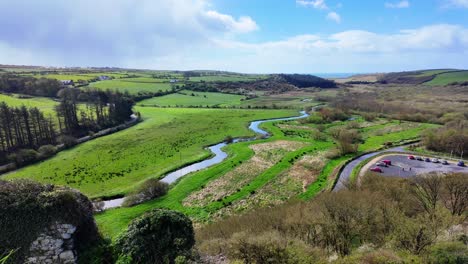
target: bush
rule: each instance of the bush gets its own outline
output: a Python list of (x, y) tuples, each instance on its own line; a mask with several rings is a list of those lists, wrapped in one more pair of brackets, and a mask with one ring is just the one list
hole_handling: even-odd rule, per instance
[(20, 149), (17, 153), (10, 156), (10, 160), (14, 161), (17, 165), (26, 165), (31, 163), (37, 160), (39, 156), (38, 152), (32, 149)]
[(173, 263), (178, 256), (185, 256), (190, 255), (190, 250), (193, 246), (195, 242), (193, 228), (191, 220), (183, 214), (175, 211), (160, 209), (156, 209), (146, 213), (140, 217), (131, 222), (126, 232), (117, 238), (115, 245), (116, 253), (119, 259), (130, 259), (135, 263)]
[(73, 146), (77, 144), (78, 143), (76, 138), (72, 136), (65, 135), (61, 135), (63, 136), (58, 137), (58, 141), (60, 144), (64, 144), (65, 147), (68, 148)]
[(92, 213), (92, 205), (87, 197), (76, 191), (68, 188), (58, 187), (51, 185), (44, 185), (28, 180), (18, 180), (16, 181), (0, 181), (0, 253), (13, 250), (17, 250), (11, 258), (13, 263), (21, 263), (31, 244), (43, 230), (51, 224), (58, 221), (64, 223), (71, 224), (77, 227), (75, 235), (75, 243), (78, 247), (79, 252), (90, 243), (96, 241), (99, 237)]
[(169, 185), (156, 179), (148, 179), (142, 184), (133, 192), (129, 196), (125, 197), (123, 206), (131, 206), (150, 200), (160, 197), (166, 194), (169, 188)]
[(55, 146), (51, 145), (45, 145), (43, 146), (42, 146), (38, 149), (39, 155), (42, 158), (47, 158), (52, 156), (57, 152), (57, 148)]
[(431, 263), (436, 264), (436, 263), (457, 264), (468, 263), (468, 249), (463, 243), (459, 242), (448, 242), (446, 243), (439, 244), (430, 248), (428, 256), (427, 263)]

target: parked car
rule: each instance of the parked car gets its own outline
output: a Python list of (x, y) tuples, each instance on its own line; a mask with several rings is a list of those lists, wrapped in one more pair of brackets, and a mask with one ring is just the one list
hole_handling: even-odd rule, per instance
[(437, 158), (433, 158), (431, 161), (434, 163), (439, 163), (439, 160)]
[(371, 168), (370, 171), (379, 173), (383, 173), (383, 170), (382, 169), (378, 167), (373, 167), (375, 168)]
[(386, 164), (387, 166), (391, 166), (392, 164), (393, 163), (389, 160), (382, 160), (381, 162)]
[(447, 160), (443, 160), (442, 163), (444, 165), (449, 165), (449, 162)]
[(409, 155), (408, 158), (410, 160), (415, 160), (415, 157), (413, 155)]
[(424, 162), (431, 162), (430, 158), (426, 157), (424, 160), (426, 161)]
[(419, 156), (418, 157), (417, 155), (416, 160), (421, 161), (423, 161), (423, 157)]
[(382, 162), (377, 162), (375, 165), (379, 167), (388, 167), (387, 164), (386, 164)]
[(461, 160), (456, 164), (461, 167), (465, 167), (465, 165), (464, 161), (461, 161)]

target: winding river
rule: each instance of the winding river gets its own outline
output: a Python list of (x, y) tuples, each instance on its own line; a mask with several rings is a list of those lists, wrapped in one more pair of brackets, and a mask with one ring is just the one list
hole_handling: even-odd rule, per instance
[[(212, 152), (213, 156), (212, 157), (199, 162), (181, 168), (175, 171), (168, 174), (160, 180), (169, 184), (173, 183), (182, 177), (190, 173), (198, 171), (212, 166), (220, 163), (225, 160), (229, 155), (221, 149), (229, 143), (225, 142), (222, 142), (207, 148)], [(254, 121), (249, 124), (249, 129), (260, 135), (264, 136), (264, 138), (270, 136), (268, 132), (260, 128), (260, 125), (267, 122), (284, 121), (294, 120), (304, 118), (310, 115), (304, 111), (301, 111), (299, 116), (284, 118), (279, 118), (263, 120)], [(104, 209), (108, 209), (118, 207), (122, 205), (124, 198), (115, 199), (104, 201)], [(233, 143), (244, 141), (252, 141), (256, 139), (256, 137), (251, 138), (237, 138), (233, 140)]]

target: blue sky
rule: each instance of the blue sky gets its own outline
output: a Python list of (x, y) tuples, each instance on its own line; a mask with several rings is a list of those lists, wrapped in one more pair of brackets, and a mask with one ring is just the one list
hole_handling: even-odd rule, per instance
[(189, 70), (194, 69), (210, 69), (254, 73), (292, 72), (305, 73), (358, 72), (375, 72), (396, 71), (429, 68), (468, 68), (468, 0), (363, 0), (359, 1), (341, 0), (144, 0), (86, 0), (74, 1), (52, 0), (0, 0), (0, 63), (54, 66), (110, 66), (136, 68)]

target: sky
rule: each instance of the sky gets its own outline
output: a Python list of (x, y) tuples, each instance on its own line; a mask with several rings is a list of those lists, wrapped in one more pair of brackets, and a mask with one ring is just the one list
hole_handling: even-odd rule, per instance
[(343, 0), (87, 0), (74, 1), (54, 0), (0, 0), (0, 64), (55, 66), (62, 67), (75, 66), (114, 67), (165, 70), (190, 70), (199, 69), (222, 70), (249, 73), (351, 73), (382, 72), (442, 68), (468, 68), (468, 0), (363, 0), (359, 1)]

